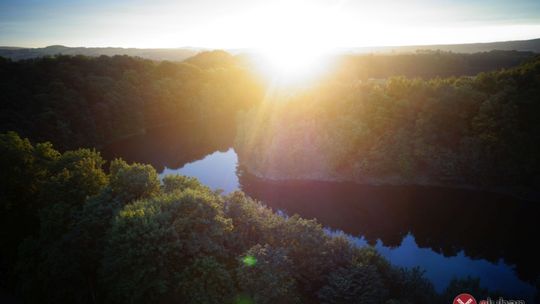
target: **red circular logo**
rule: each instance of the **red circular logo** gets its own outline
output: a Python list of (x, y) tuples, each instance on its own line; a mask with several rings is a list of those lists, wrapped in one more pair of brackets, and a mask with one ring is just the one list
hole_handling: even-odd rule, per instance
[(477, 303), (473, 296), (469, 294), (465, 293), (463, 293), (455, 297), (453, 304), (477, 304)]

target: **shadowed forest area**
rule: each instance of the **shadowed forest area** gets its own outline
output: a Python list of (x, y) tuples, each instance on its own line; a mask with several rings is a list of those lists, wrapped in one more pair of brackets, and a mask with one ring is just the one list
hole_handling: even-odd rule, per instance
[[(119, 56), (110, 57), (57, 56), (15, 61), (0, 58), (0, 83), (2, 91), (0, 131), (15, 131), (36, 141), (51, 141), (61, 149), (100, 146), (131, 135), (138, 134), (155, 127), (182, 121), (234, 120), (237, 112), (248, 109), (264, 100), (266, 82), (255, 74), (249, 57), (244, 55), (234, 56), (222, 51), (202, 52), (181, 62), (155, 61), (135, 57)], [(351, 82), (373, 80), (396, 76), (431, 79), (430, 78), (468, 75), (508, 68), (533, 59), (535, 53), (511, 51), (497, 51), (469, 54), (458, 54), (436, 51), (426, 51), (416, 54), (343, 56), (339, 58), (338, 63), (330, 77), (335, 82), (350, 86)]]
[(0, 129), (16, 131), (37, 141), (49, 140), (62, 149), (85, 147), (100, 147), (113, 141), (133, 135), (144, 133), (148, 129), (181, 121), (233, 121), (237, 111), (246, 108), (261, 98), (261, 86), (257, 84), (257, 79), (235, 63), (234, 57), (222, 51), (201, 53), (180, 63), (163, 61), (158, 62), (127, 56), (106, 57), (62, 56), (27, 60), (15, 62), (0, 58), (0, 75), (2, 90)]
[(333, 303), (445, 303), (464, 288), (483, 297), (498, 295), (480, 287), (478, 280), (470, 278), (452, 281), (442, 294), (436, 292), (419, 269), (409, 270), (392, 266), (373, 249), (354, 247), (345, 236), (329, 236), (315, 220), (306, 220), (296, 216), (284, 217), (237, 191), (225, 197), (201, 184), (196, 179), (180, 176), (167, 176), (160, 182), (154, 169), (148, 165), (127, 163), (120, 159), (111, 162), (107, 174), (103, 168), (105, 162), (96, 150), (82, 149), (60, 153), (48, 143), (33, 144), (12, 132), (0, 135), (2, 200), (2, 288), (12, 291), (23, 301), (45, 303), (146, 303), (150, 302), (169, 303), (289, 303), (312, 302)]
[(540, 0), (350, 1), (310, 0), (147, 0), (0, 0), (0, 304), (46, 303), (107, 304), (521, 304), (540, 303), (540, 251), (535, 245), (540, 225)]
[[(211, 50), (178, 62), (158, 61), (126, 56), (56, 56), (16, 61), (0, 58), (0, 240), (0, 301), (42, 303), (448, 303), (465, 290), (479, 298), (505, 296), (502, 292), (482, 287), (478, 278), (456, 278), (440, 293), (425, 276), (422, 269), (396, 267), (369, 245), (355, 246), (347, 234), (330, 234), (321, 224), (338, 224), (352, 212), (341, 209), (344, 203), (362, 209), (355, 200), (332, 204), (330, 195), (323, 205), (324, 182), (355, 182), (339, 190), (346, 196), (354, 198), (361, 187), (385, 184), (454, 186), (508, 193), (537, 202), (540, 189), (540, 58), (532, 52), (501, 51), (467, 54), (434, 51), (389, 55), (347, 55), (336, 58), (337, 66), (314, 83), (298, 88), (274, 88), (272, 80), (258, 75), (249, 56)], [(415, 195), (417, 213), (389, 213), (397, 226), (382, 239), (394, 245), (410, 231), (420, 234), (419, 241), (446, 255), (456, 254), (456, 248), (467, 250), (467, 254), (497, 261), (503, 253), (529, 285), (539, 286), (538, 267), (531, 257), (508, 252), (493, 234), (487, 251), (459, 238), (461, 230), (443, 236), (424, 227), (421, 219), (428, 213), (445, 218), (444, 212)], [(244, 191), (255, 194), (253, 199), (241, 191), (224, 194), (188, 176), (157, 174), (168, 166), (178, 167), (216, 150), (225, 150), (232, 145), (238, 154), (238, 163), (253, 179), (241, 175)], [(322, 182), (313, 187), (285, 188), (271, 193), (260, 179), (277, 183), (292, 180)], [(351, 231), (387, 231), (357, 213), (360, 223), (343, 229)], [(504, 234), (504, 245), (526, 240), (527, 225), (512, 227), (522, 235), (516, 239)], [(505, 205), (485, 212), (516, 214), (520, 211)], [(319, 203), (317, 213), (304, 205), (307, 200)], [(295, 191), (311, 194), (295, 204)], [(373, 245), (382, 232), (376, 232), (368, 242)], [(530, 221), (537, 217), (537, 209), (531, 207)], [(462, 222), (471, 227), (477, 222), (470, 218)], [(178, 132), (159, 133), (163, 126)], [(460, 206), (474, 205), (474, 196)], [(473, 230), (479, 240), (486, 231)], [(317, 219), (303, 219), (296, 211)], [(196, 147), (180, 155), (183, 147)], [(141, 143), (139, 136), (154, 138)], [(440, 200), (453, 196), (445, 191)]]

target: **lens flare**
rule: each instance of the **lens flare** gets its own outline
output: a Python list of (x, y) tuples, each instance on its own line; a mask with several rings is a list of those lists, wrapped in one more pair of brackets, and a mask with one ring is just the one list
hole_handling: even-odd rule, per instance
[(245, 265), (249, 267), (253, 266), (257, 263), (257, 259), (253, 256), (251, 255), (246, 255), (242, 260)]

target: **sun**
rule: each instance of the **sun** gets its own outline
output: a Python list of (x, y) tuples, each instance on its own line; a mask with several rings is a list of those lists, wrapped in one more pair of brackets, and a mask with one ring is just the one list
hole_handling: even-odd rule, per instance
[(309, 82), (321, 76), (327, 71), (330, 65), (330, 53), (321, 48), (305, 47), (285, 47), (277, 46), (263, 49), (259, 51), (260, 57), (259, 66), (262, 72), (276, 82), (289, 85)]
[(318, 77), (329, 69), (331, 55), (334, 50), (335, 44), (332, 38), (337, 31), (335, 27), (339, 22), (339, 17), (326, 7), (319, 6), (298, 2), (292, 2), (282, 6), (277, 6), (266, 12), (268, 16), (273, 16), (272, 20), (260, 20), (255, 24), (258, 24), (257, 34), (253, 35), (257, 42), (256, 52), (258, 56), (258, 65), (262, 72), (273, 80), (283, 84), (292, 84), (305, 83)]

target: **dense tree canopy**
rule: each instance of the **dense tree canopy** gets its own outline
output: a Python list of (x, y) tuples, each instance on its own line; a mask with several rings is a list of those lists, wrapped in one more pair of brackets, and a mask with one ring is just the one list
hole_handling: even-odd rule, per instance
[(244, 114), (241, 120), (235, 147), (240, 156), (240, 162), (251, 172), (260, 176), (281, 179), (305, 179), (350, 180), (371, 183), (469, 185), (510, 188), (520, 186), (538, 190), (540, 186), (540, 163), (538, 157), (540, 153), (540, 60), (537, 59), (512, 69), (480, 74), (474, 77), (467, 77), (425, 80), (396, 77), (381, 81), (359, 81), (355, 79), (328, 79), (323, 83), (284, 97), (280, 96), (266, 102)]
[[(344, 236), (330, 235), (317, 221), (279, 214), (239, 191), (225, 196), (201, 184), (197, 179), (181, 176), (159, 177), (153, 166), (111, 158), (108, 164), (94, 148), (174, 121), (233, 121), (239, 113), (235, 147), (247, 170), (266, 177), (348, 180), (376, 183), (430, 183), (512, 187), (521, 186), (538, 189), (540, 181), (540, 121), (540, 59), (535, 59), (517, 68), (467, 77), (441, 79), (432, 77), (469, 74), (514, 65), (532, 56), (528, 53), (505, 52), (465, 55), (438, 52), (394, 57), (348, 57), (338, 71), (312, 87), (270, 95), (242, 58), (217, 51), (202, 53), (180, 63), (151, 61), (124, 56), (90, 58), (82, 56), (60, 56), (14, 62), (0, 58), (0, 132), (0, 200), (0, 286), (26, 302), (109, 303), (384, 303), (433, 303), (444, 299), (461, 287), (487, 294), (474, 279), (453, 281), (444, 294), (438, 294), (420, 270), (393, 267), (371, 247), (356, 247)], [(374, 79), (401, 75), (422, 77), (428, 80), (397, 77)]]
[(14, 62), (0, 57), (0, 131), (16, 131), (37, 140), (50, 140), (62, 149), (99, 146), (126, 136), (143, 132), (147, 129), (178, 121), (234, 119), (234, 112), (251, 105), (260, 98), (261, 91), (257, 79), (228, 53), (215, 51), (202, 53), (181, 63), (164, 61), (158, 62), (125, 56), (91, 58), (83, 56), (57, 56)]
[[(226, 120), (234, 123), (236, 113), (259, 103), (264, 97), (264, 84), (257, 75), (247, 56), (234, 56), (222, 51), (211, 51), (198, 54), (181, 62), (155, 61), (125, 56), (101, 57), (69, 56), (62, 55), (18, 61), (0, 58), (0, 131), (14, 131), (38, 141), (51, 141), (62, 150), (83, 147), (98, 147), (130, 135), (142, 133), (151, 128), (181, 121), (207, 121)], [(422, 52), (417, 54), (381, 55), (352, 55), (339, 58), (335, 78), (341, 81), (378, 79), (394, 76), (421, 77), (426, 78), (469, 75), (514, 66), (532, 57), (534, 53), (505, 51), (496, 51), (487, 53), (457, 54), (441, 52)]]
[(346, 78), (353, 77), (365, 80), (370, 78), (381, 79), (396, 76), (403, 76), (411, 78), (419, 77), (425, 79), (440, 77), (465, 76), (474, 76), (479, 73), (492, 71), (504, 68), (508, 68), (516, 66), (534, 57), (536, 53), (530, 52), (506, 51), (497, 51), (483, 52), (468, 54), (428, 50), (417, 50), (416, 53), (402, 54), (351, 55), (341, 58), (339, 72), (340, 76)]
[[(180, 176), (167, 176), (160, 182), (153, 167), (140, 164), (128, 164), (121, 160), (112, 161), (107, 174), (103, 170), (104, 163), (97, 152), (83, 149), (59, 153), (49, 144), (33, 144), (14, 133), (0, 135), (0, 151), (20, 155), (21, 160), (2, 164), (11, 175), (11, 183), (1, 183), (2, 216), (12, 217), (10, 221), (2, 221), (2, 232), (12, 234), (9, 239), (2, 238), (2, 255), (10, 284), (4, 286), (26, 301), (44, 303), (179, 303), (350, 303), (351, 299), (365, 303), (384, 303), (388, 301), (410, 303), (432, 303), (440, 298), (420, 272), (395, 268), (369, 247), (355, 247), (345, 237), (328, 235), (316, 221), (279, 215), (240, 192), (224, 196), (207, 188), (194, 179)], [(39, 199), (39, 204), (13, 210), (11, 196), (23, 195), (28, 190), (19, 186), (24, 183), (33, 184), (33, 196)], [(36, 225), (24, 227), (29, 219), (36, 220)], [(40, 174), (28, 177), (32, 171)]]

